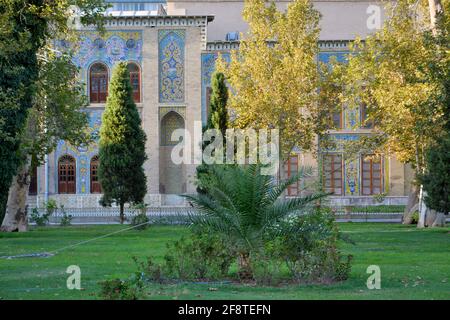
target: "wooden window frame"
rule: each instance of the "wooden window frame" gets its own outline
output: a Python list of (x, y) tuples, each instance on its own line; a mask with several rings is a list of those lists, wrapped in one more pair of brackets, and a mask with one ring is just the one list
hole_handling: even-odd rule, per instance
[[(127, 66), (128, 71), (129, 71), (130, 82), (133, 92), (133, 99), (135, 103), (141, 103), (142, 96), (141, 93), (141, 85), (142, 87), (141, 80), (142, 79), (141, 72), (141, 68), (136, 63), (132, 62), (129, 62)], [(138, 90), (136, 91), (134, 91), (133, 83), (132, 78), (135, 75), (137, 75), (138, 83)], [(128, 68), (130, 66), (135, 66), (137, 70), (138, 71), (130, 71)]]
[[(89, 95), (90, 103), (105, 103), (108, 95), (109, 85), (109, 76), (108, 67), (104, 63), (98, 62), (93, 63), (89, 69)], [(104, 78), (106, 82), (106, 92), (100, 92), (100, 84), (99, 79)], [(96, 65), (101, 65), (106, 71), (101, 73), (99, 72), (93, 72), (92, 70)], [(98, 87), (96, 92), (94, 92), (93, 87), (93, 82), (97, 82), (97, 87)], [(95, 81), (92, 79), (96, 79)]]
[[(322, 184), (324, 189), (328, 189), (332, 190), (334, 196), (342, 196), (344, 195), (343, 174), (343, 155), (341, 154), (327, 153), (322, 156)], [(340, 187), (341, 192), (338, 194), (335, 193), (336, 187), (334, 175), (335, 171), (335, 157), (339, 157), (340, 159), (340, 184), (339, 189)], [(326, 161), (325, 158), (327, 157), (331, 157), (331, 161), (330, 162), (331, 166), (330, 171), (331, 174), (330, 179), (330, 187), (326, 187), (326, 183), (325, 168)]]
[[(58, 159), (58, 194), (76, 194), (76, 181), (77, 177), (76, 170), (76, 159), (72, 156), (67, 154), (62, 156)], [(62, 161), (69, 158), (73, 160), (65, 165)], [(73, 168), (69, 168), (71, 164), (73, 164)], [(73, 174), (69, 173), (73, 170)], [(71, 177), (73, 177), (73, 180), (70, 180)]]
[[(369, 182), (370, 180), (370, 185), (365, 187), (364, 182), (364, 172), (365, 174), (364, 166), (364, 162), (365, 162), (364, 158), (372, 156), (373, 155), (363, 155), (361, 158), (361, 195), (368, 196), (379, 194), (383, 192), (383, 177), (384, 179), (383, 170), (383, 158), (380, 158), (379, 162), (380, 164), (380, 175), (379, 179), (380, 183), (380, 188), (379, 186), (380, 192), (378, 193), (374, 193), (374, 184), (373, 171), (374, 173), (373, 166), (374, 160), (372, 159), (367, 159), (370, 163), (370, 177)], [(364, 189), (368, 187), (370, 189), (370, 193), (365, 193)]]
[[(96, 155), (91, 158), (90, 163), (90, 193), (93, 194), (101, 194), (102, 192), (101, 186), (100, 182), (98, 178), (98, 173), (99, 159), (98, 155)], [(96, 165), (95, 168), (95, 175), (94, 172), (94, 164)], [(94, 176), (96, 179), (96, 181), (94, 181)]]

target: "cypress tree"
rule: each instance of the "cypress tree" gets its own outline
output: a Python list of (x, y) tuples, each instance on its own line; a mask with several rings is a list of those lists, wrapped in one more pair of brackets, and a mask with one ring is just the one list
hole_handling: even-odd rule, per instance
[(210, 113), (208, 119), (207, 128), (218, 129), (221, 131), (224, 138), (228, 123), (228, 114), (226, 106), (228, 99), (228, 89), (225, 83), (225, 77), (223, 73), (219, 72), (215, 72), (212, 76), (211, 83), (211, 87), (212, 91), (210, 101)]
[(142, 166), (147, 157), (145, 151), (146, 136), (141, 126), (141, 122), (138, 111), (132, 97), (132, 89), (126, 63), (121, 61), (114, 69), (108, 95), (105, 111), (102, 117), (102, 123), (100, 131), (99, 152), (99, 178), (104, 195), (101, 200), (102, 206), (110, 206), (114, 201), (120, 208), (120, 219), (122, 224), (124, 220), (124, 204), (129, 202), (134, 203), (142, 202), (146, 193), (146, 177)]
[[(210, 111), (206, 126), (202, 129), (206, 130), (211, 129), (217, 129), (221, 131), (223, 137), (224, 149), (225, 151), (225, 135), (228, 124), (228, 112), (226, 107), (228, 99), (228, 89), (225, 83), (225, 77), (223, 73), (219, 72), (214, 72), (211, 78), (211, 88), (212, 90), (210, 98)], [(205, 193), (204, 186), (209, 183), (210, 171), (209, 173), (210, 165), (202, 164), (196, 167), (198, 183), (197, 192), (200, 193)], [(203, 150), (208, 144), (203, 144)]]

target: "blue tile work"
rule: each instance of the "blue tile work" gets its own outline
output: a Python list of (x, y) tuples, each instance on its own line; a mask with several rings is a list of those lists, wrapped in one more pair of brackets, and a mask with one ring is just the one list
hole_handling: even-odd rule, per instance
[[(74, 63), (81, 68), (80, 75), (83, 81), (87, 83), (89, 68), (91, 64), (98, 61), (106, 64), (111, 70), (116, 62), (121, 61), (133, 61), (141, 65), (142, 59), (142, 49), (143, 45), (142, 36), (142, 31), (127, 30), (125, 31), (107, 31), (102, 35), (95, 31), (81, 32), (80, 41), (75, 49), (76, 53), (73, 59)], [(68, 43), (63, 41), (56, 44), (61, 47), (71, 47)]]
[[(215, 64), (218, 57), (218, 52), (213, 52), (215, 53), (209, 52), (211, 53), (203, 53), (201, 56), (201, 79), (202, 83), (201, 90), (201, 108), (202, 124), (205, 125), (207, 121), (206, 106), (206, 90), (209, 85), (210, 87), (211, 77), (215, 69)], [(224, 60), (228, 62), (230, 61), (230, 53), (226, 52), (221, 53)]]
[(160, 30), (158, 34), (159, 48), (159, 103), (181, 103), (185, 101), (184, 84), (185, 32), (185, 30), (179, 30), (170, 29), (166, 30)]
[(318, 60), (321, 62), (325, 63), (329, 63), (332, 56), (335, 56), (337, 61), (342, 63), (347, 61), (346, 55), (350, 54), (349, 53), (348, 51), (323, 51), (318, 54)]
[(74, 147), (62, 140), (58, 144), (54, 153), (55, 167), (54, 171), (55, 183), (55, 192), (58, 193), (58, 160), (62, 155), (68, 154), (74, 157), (76, 161), (76, 190), (77, 194), (90, 194), (90, 162), (93, 156), (98, 155), (98, 146), (99, 132), (101, 124), (101, 119), (103, 110), (90, 110), (84, 112), (87, 112), (89, 116), (89, 126), (92, 135), (96, 142), (86, 146)]
[[(349, 53), (349, 51), (323, 51), (318, 54), (318, 61), (326, 64), (330, 63), (331, 57), (336, 57), (337, 62), (342, 63), (347, 63), (347, 56)], [(359, 117), (360, 115), (359, 109), (354, 109), (350, 110), (346, 109), (343, 116), (343, 129), (352, 129), (359, 125), (360, 121)]]

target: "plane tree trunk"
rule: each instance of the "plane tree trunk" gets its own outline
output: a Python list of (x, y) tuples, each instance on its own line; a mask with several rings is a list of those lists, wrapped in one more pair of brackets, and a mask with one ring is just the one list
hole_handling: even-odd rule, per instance
[(405, 224), (412, 224), (413, 222), (413, 212), (418, 211), (419, 195), (419, 189), (416, 185), (412, 185), (411, 188), (408, 198), (408, 200), (403, 216), (402, 223)]
[(14, 178), (9, 191), (5, 215), (1, 226), (0, 231), (5, 232), (23, 232), (28, 230), (28, 222), (27, 205), (28, 191), (30, 183), (30, 159), (28, 159), (25, 164), (21, 166), (17, 174)]

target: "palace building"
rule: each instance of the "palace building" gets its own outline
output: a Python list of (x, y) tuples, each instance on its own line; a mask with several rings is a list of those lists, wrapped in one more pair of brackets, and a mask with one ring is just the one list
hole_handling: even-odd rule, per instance
[[(148, 158), (144, 167), (148, 183), (145, 202), (152, 206), (182, 206), (185, 202), (177, 195), (184, 193), (195, 193), (196, 187), (194, 183), (196, 165), (176, 165), (169, 159), (173, 144), (170, 138), (172, 131), (178, 128), (184, 128), (192, 132), (196, 121), (206, 122), (209, 104), (210, 80), (219, 51), (226, 59), (231, 49), (239, 49), (239, 32), (245, 32), (247, 27), (241, 16), (244, 0), (114, 0), (109, 10), (105, 34), (100, 34), (93, 29), (79, 27), (82, 35), (74, 60), (75, 64), (80, 67), (80, 76), (86, 85), (86, 93), (91, 104), (87, 108), (92, 133), (97, 139), (108, 91), (108, 86), (114, 65), (120, 61), (127, 61), (133, 90), (133, 96), (141, 116), (143, 128), (147, 136), (146, 146)], [(318, 167), (326, 190), (334, 192), (330, 200), (340, 205), (373, 203), (375, 195), (385, 194), (384, 204), (404, 204), (409, 190), (411, 169), (391, 157), (384, 157), (378, 160), (362, 155), (356, 159), (346, 160), (341, 144), (337, 143), (335, 149), (320, 153), (318, 158), (299, 152), (288, 160), (281, 173), (285, 176), (293, 175), (303, 164)], [(35, 169), (30, 187), (29, 206), (41, 206), (47, 199), (54, 199), (67, 208), (92, 208), (100, 206), (101, 186), (98, 180), (98, 149), (95, 144), (76, 148), (60, 140), (55, 151), (46, 157), (46, 163)], [(320, 0), (312, 2), (322, 15), (318, 60), (326, 62), (333, 56), (344, 61), (349, 42), (359, 35), (363, 37), (372, 32), (367, 23), (373, 1), (345, 0)], [(338, 142), (358, 139), (361, 135), (371, 134), (370, 124), (355, 130), (355, 126), (364, 118), (364, 107), (359, 110), (345, 110), (332, 116), (338, 130), (331, 131), (331, 136)], [(301, 185), (294, 185), (289, 188), (286, 196), (291, 197), (299, 193)], [(276, 1), (280, 8), (285, 8), (289, 1)], [(71, 46), (64, 42), (58, 42), (58, 46)]]

